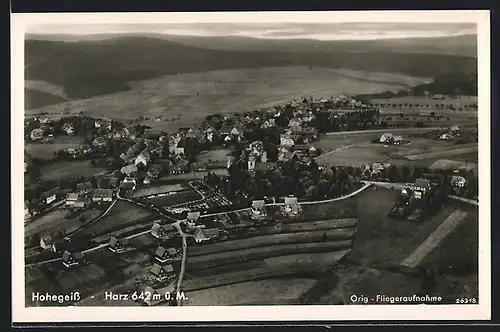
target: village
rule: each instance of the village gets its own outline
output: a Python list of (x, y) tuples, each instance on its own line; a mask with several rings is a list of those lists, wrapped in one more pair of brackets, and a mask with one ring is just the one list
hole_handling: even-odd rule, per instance
[[(25, 123), (27, 142), (49, 145), (60, 136), (81, 136), (86, 141), (80, 146), (55, 151), (53, 159), (42, 161), (27, 157), (25, 161), (25, 173), (36, 176), (40, 166), (52, 162), (88, 161), (88, 168), (101, 167), (105, 172), (91, 176), (60, 177), (56, 180), (39, 180), (25, 189), (25, 227), (29, 227), (49, 213), (63, 209), (76, 222), (57, 231), (40, 231), (31, 235), (25, 247), (35, 253), (29, 259), (31, 265), (53, 260), (60, 262), (62, 269), (73, 269), (92, 264), (87, 255), (104, 248), (114, 255), (134, 255), (143, 250), (148, 253), (148, 264), (137, 275), (135, 287), (143, 287), (146, 294), (161, 294), (179, 290), (186, 263), (186, 248), (224, 241), (276, 234), (282, 231), (282, 220), (303, 220), (302, 205), (317, 201), (333, 200), (350, 195), (376, 182), (403, 184), (401, 195), (390, 214), (407, 220), (422, 221), (430, 206), (434, 207), (450, 194), (477, 199), (477, 180), (470, 169), (441, 167), (437, 164), (428, 168), (383, 162), (373, 162), (361, 165), (352, 164), (326, 165), (316, 159), (325, 153), (317, 144), (325, 133), (336, 131), (388, 129), (377, 109), (346, 96), (328, 99), (301, 98), (284, 105), (234, 116), (210, 114), (199, 127), (181, 127), (177, 133), (167, 133), (139, 125), (126, 126), (114, 120), (94, 119), (82, 116), (49, 120), (45, 118), (31, 118)], [(150, 211), (161, 219), (150, 216), (131, 220), (128, 225), (118, 223), (108, 230), (90, 231), (113, 207), (117, 201), (136, 205)], [(413, 138), (384, 132), (373, 142), (387, 146), (403, 146)], [(461, 135), (457, 125), (433, 133), (439, 140), (455, 140)], [(141, 297), (145, 305), (156, 305), (165, 300), (163, 296)], [(185, 194), (190, 198), (170, 205), (162, 202), (180, 194)], [(179, 186), (169, 192), (165, 187)], [(430, 180), (437, 174), (441, 181)], [(213, 156), (200, 159), (200, 154)], [(173, 299), (172, 305), (182, 299)], [(323, 240), (329, 238), (325, 231)], [(39, 246), (44, 252), (35, 251)]]

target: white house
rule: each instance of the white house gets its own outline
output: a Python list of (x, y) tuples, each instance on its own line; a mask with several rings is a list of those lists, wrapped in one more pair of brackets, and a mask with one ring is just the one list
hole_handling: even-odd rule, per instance
[(379, 142), (382, 143), (391, 143), (393, 141), (394, 137), (393, 137), (392, 133), (384, 133), (380, 138)]
[(146, 149), (139, 154), (135, 160), (135, 165), (143, 164), (146, 167), (151, 159), (151, 155)]

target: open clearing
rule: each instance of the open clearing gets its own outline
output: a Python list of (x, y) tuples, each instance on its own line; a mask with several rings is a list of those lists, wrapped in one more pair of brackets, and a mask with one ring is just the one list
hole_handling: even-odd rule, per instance
[[(68, 211), (64, 209), (57, 209), (52, 211), (38, 219), (36, 219), (32, 222), (25, 225), (25, 238), (36, 234), (43, 235), (48, 234), (52, 234), (58, 231), (64, 233), (63, 234), (71, 232), (77, 229), (86, 221), (92, 220), (102, 214), (103, 210), (87, 210), (71, 218), (66, 218)], [(80, 221), (80, 218), (85, 221)]]
[(196, 291), (192, 291), (187, 294), (188, 298), (186, 305), (196, 306), (239, 305), (244, 305), (250, 303), (264, 303), (269, 305), (273, 304), (277, 305), (285, 303), (286, 305), (291, 300), (298, 299), (301, 295), (312, 287), (315, 283), (315, 279), (302, 279), (294, 278), (292, 279), (276, 279), (256, 281), (241, 283), (233, 285), (223, 286), (211, 289)]
[[(305, 66), (290, 66), (247, 69), (225, 70), (164, 76), (157, 79), (131, 82), (132, 90), (128, 91), (38, 108), (27, 111), (27, 115), (48, 113), (49, 118), (78, 113), (83, 110), (85, 115), (95, 117), (103, 117), (124, 121), (137, 119), (138, 115), (149, 119), (142, 122), (155, 128), (160, 127), (168, 131), (174, 130), (181, 126), (199, 123), (210, 113), (226, 113), (243, 112), (287, 102), (293, 98), (308, 95), (328, 97), (333, 95), (381, 92), (387, 90), (399, 90), (406, 84), (418, 84), (425, 80), (403, 75), (360, 72), (322, 68), (309, 68)], [(371, 80), (365, 80), (368, 75)], [(160, 116), (160, 121), (155, 121)]]
[(435, 158), (439, 158), (443, 157), (452, 156), (456, 154), (477, 153), (478, 151), (478, 146), (477, 144), (474, 146), (466, 147), (451, 149), (443, 151), (430, 152), (426, 153), (410, 155), (406, 156), (407, 159), (414, 160), (426, 159)]
[(55, 180), (79, 177), (90, 177), (99, 174), (103, 174), (108, 172), (105, 168), (101, 168), (97, 167), (91, 165), (89, 160), (80, 160), (78, 161), (59, 161), (54, 163), (46, 164), (41, 167), (40, 173), (40, 179), (45, 180)]
[(358, 203), (355, 196), (347, 199), (319, 204), (306, 205), (302, 205), (303, 213), (305, 217), (305, 223), (307, 220), (330, 219), (337, 219), (350, 218), (357, 217), (358, 213)]
[(83, 144), (84, 140), (82, 137), (74, 136), (56, 136), (52, 142), (48, 143), (31, 143), (25, 144), (25, 151), (30, 157), (35, 158), (49, 160), (54, 158), (54, 152), (60, 150), (65, 150), (71, 148), (75, 148)]

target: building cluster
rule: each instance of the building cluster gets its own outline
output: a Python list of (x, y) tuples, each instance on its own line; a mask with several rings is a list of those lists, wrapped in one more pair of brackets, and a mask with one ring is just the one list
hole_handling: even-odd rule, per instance
[(458, 139), (460, 136), (460, 131), (459, 127), (455, 125), (456, 126), (450, 126), (446, 131), (439, 134), (439, 139), (442, 140), (451, 140)]

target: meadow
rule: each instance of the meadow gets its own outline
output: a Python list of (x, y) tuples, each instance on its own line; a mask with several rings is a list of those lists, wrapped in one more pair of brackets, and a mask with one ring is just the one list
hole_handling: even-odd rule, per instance
[[(131, 90), (104, 95), (33, 109), (26, 112), (28, 116), (44, 113), (49, 117), (56, 117), (78, 114), (82, 111), (88, 116), (109, 118), (130, 123), (139, 123), (168, 131), (201, 122), (208, 114), (218, 113), (229, 114), (263, 108), (285, 103), (296, 97), (311, 95), (318, 97), (328, 97), (343, 94), (371, 93), (389, 90), (397, 91), (407, 84), (418, 84), (426, 79), (397, 74), (373, 73), (340, 69), (316, 68), (311, 69), (306, 66), (285, 66), (264, 68), (223, 70), (163, 76), (159, 78), (129, 82)], [(138, 115), (145, 119), (139, 122)]]
[(76, 148), (80, 146), (84, 143), (84, 139), (82, 137), (74, 136), (56, 136), (54, 140), (49, 143), (41, 143), (37, 142), (25, 144), (25, 151), (30, 157), (35, 158), (47, 160), (53, 159), (55, 157), (54, 152), (61, 150), (65, 150), (71, 148)]

